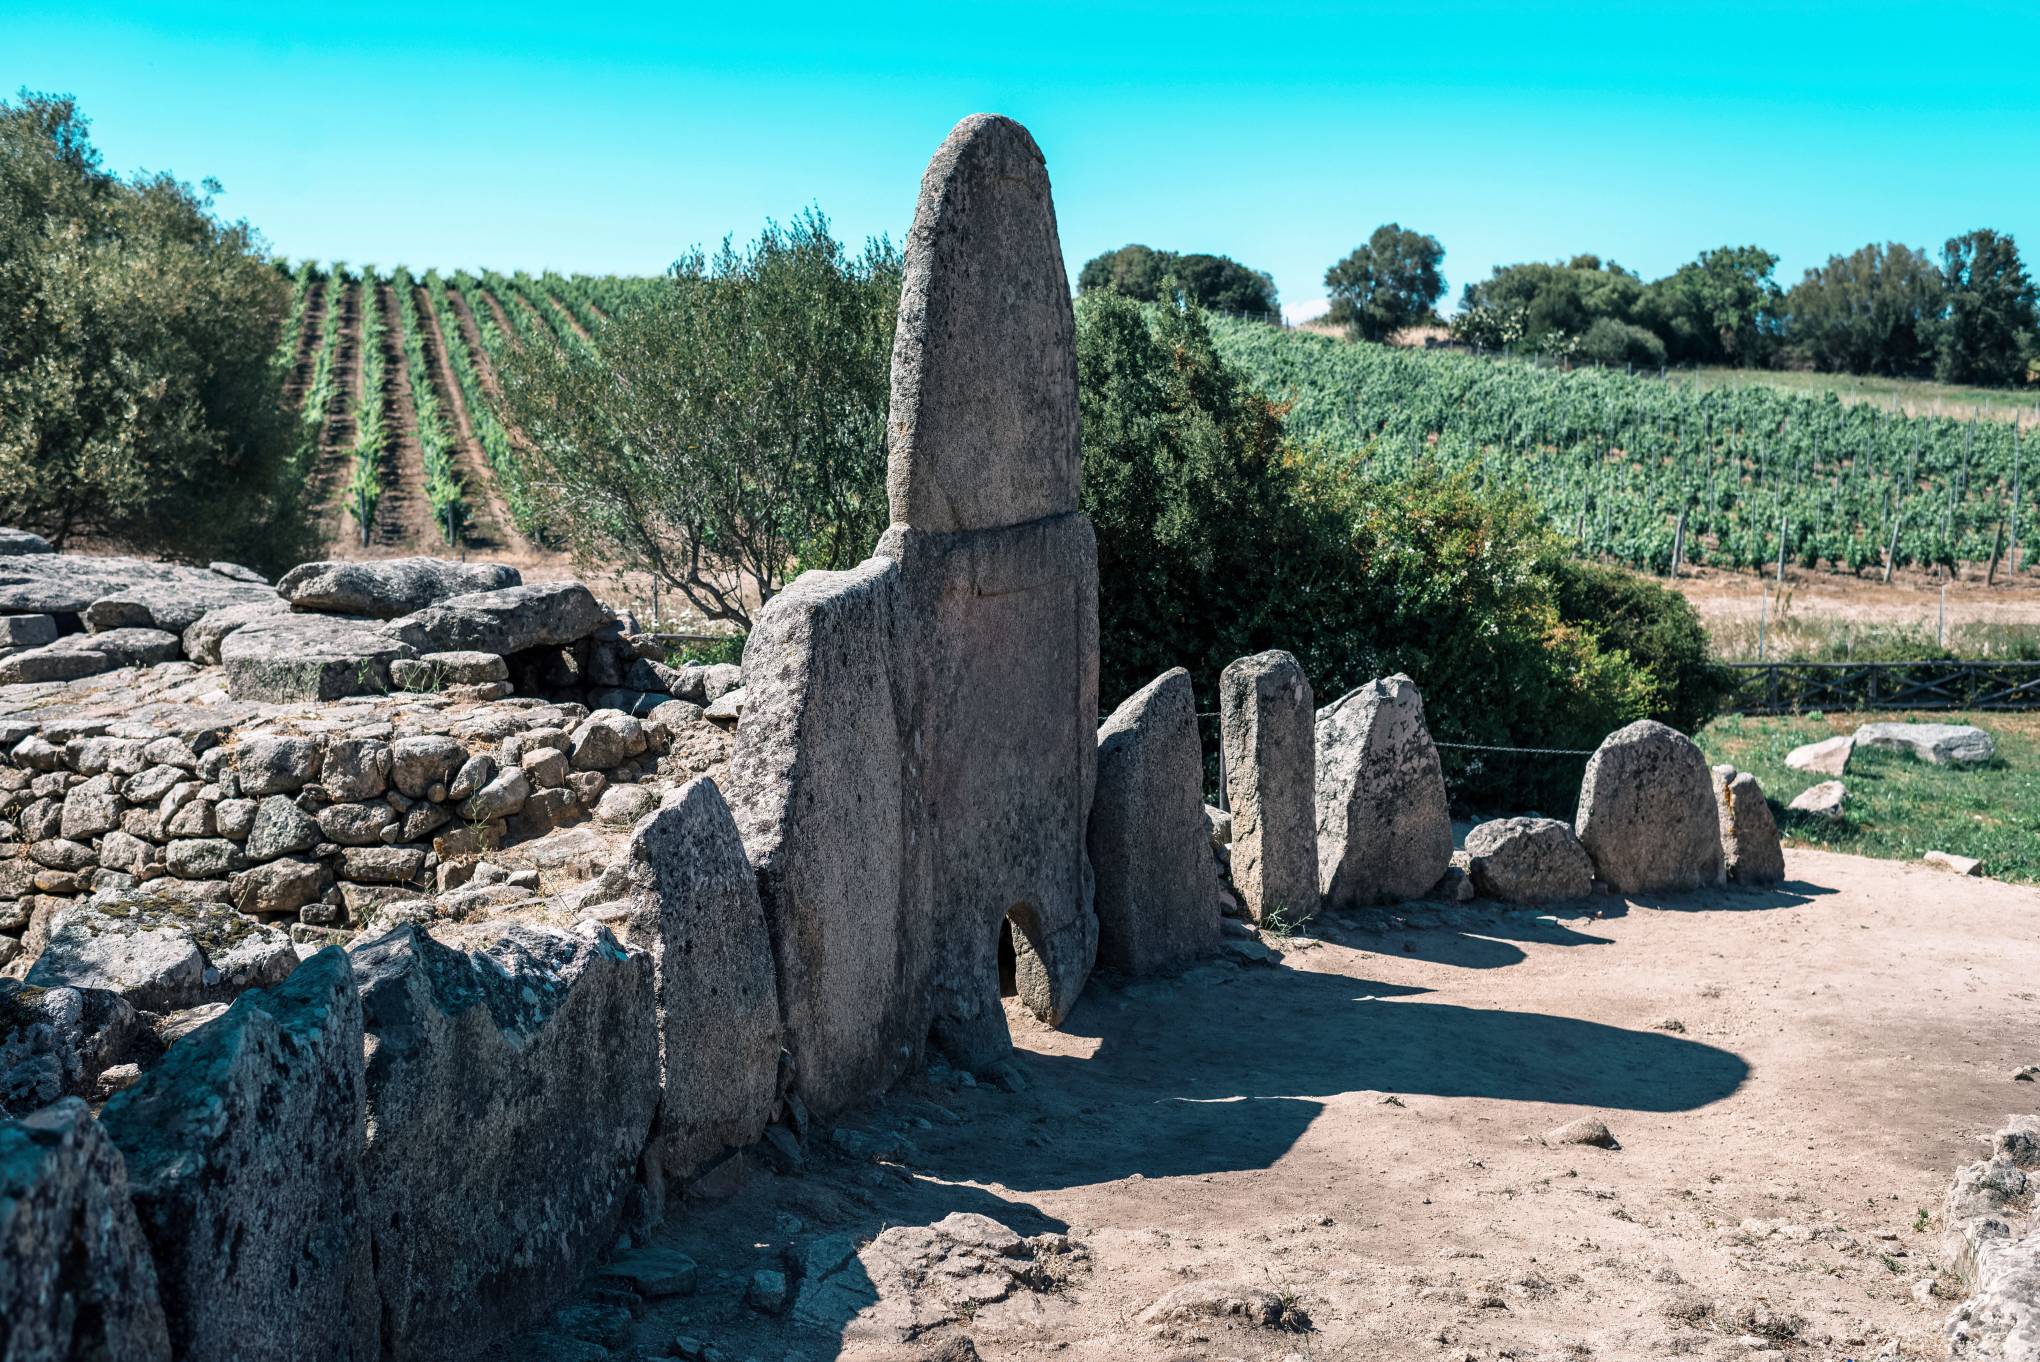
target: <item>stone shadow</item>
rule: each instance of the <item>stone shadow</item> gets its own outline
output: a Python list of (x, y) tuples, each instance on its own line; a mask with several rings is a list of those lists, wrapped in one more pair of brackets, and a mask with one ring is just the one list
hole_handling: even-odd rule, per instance
[[(1095, 980), (1061, 1031), (1096, 1044), (1087, 1055), (1047, 1055), (1022, 1049), (1013, 1061), (1029, 1085), (1019, 1096), (986, 1088), (944, 1090), (918, 1079), (841, 1121), (848, 1138), (816, 1132), (817, 1155), (831, 1161), (853, 1150), (867, 1166), (843, 1176), (773, 1180), (775, 1192), (809, 1217), (808, 1234), (782, 1258), (797, 1297), (806, 1271), (828, 1271), (829, 1293), (810, 1297), (773, 1343), (806, 1357), (877, 1356), (851, 1342), (851, 1322), (880, 1292), (847, 1249), (894, 1225), (932, 1225), (957, 1210), (985, 1215), (1024, 1236), (1068, 1228), (1030, 1200), (1040, 1194), (1128, 1179), (1182, 1177), (1268, 1168), (1290, 1152), (1329, 1103), (1359, 1095), (1478, 1097), (1654, 1112), (1690, 1110), (1730, 1096), (1750, 1072), (1739, 1056), (1695, 1041), (1559, 1016), (1430, 1002), (1427, 989), (1293, 969), (1209, 964), (1171, 980)], [(770, 1240), (771, 1210), (746, 1197), (712, 1215), (749, 1219), (750, 1232), (712, 1231), (683, 1212), (673, 1235), (679, 1246), (710, 1263), (733, 1242)], [(722, 1347), (750, 1348), (765, 1320), (737, 1311)], [(721, 1331), (704, 1319), (695, 1331), (714, 1337)]]

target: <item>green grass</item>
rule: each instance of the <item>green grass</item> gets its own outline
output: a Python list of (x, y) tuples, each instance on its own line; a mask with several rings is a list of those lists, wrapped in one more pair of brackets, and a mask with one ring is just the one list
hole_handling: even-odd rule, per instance
[(1832, 391), (1842, 401), (1872, 403), (1911, 414), (1963, 418), (1977, 414), (1989, 419), (2016, 420), (2023, 426), (2040, 425), (2040, 393), (2032, 387), (1988, 388), (1921, 380), (1862, 375), (1706, 367), (1672, 371), (1668, 379), (1703, 389), (1758, 386), (1783, 391), (1818, 395)]
[[(1788, 843), (1897, 860), (1916, 860), (1929, 849), (1977, 858), (1988, 876), (2003, 880), (2040, 883), (2040, 714), (2015, 713), (1911, 712), (1721, 718), (1707, 726), (1697, 738), (1711, 763), (1731, 763), (1758, 776)], [(1941, 768), (1898, 754), (1859, 747), (1852, 756), (1843, 779), (1847, 792), (1843, 818), (1837, 822), (1787, 813), (1785, 807), (1798, 793), (1828, 777), (1787, 768), (1783, 759), (1794, 748), (1876, 721), (1972, 723), (1991, 733), (1997, 742), (1998, 760), (1983, 768)]]

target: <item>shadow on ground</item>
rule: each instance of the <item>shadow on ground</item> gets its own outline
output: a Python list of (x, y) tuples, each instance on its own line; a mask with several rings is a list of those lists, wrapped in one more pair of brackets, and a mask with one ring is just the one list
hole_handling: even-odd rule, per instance
[[(942, 1320), (915, 1341), (873, 1337), (860, 1312), (880, 1299), (855, 1250), (892, 1226), (930, 1226), (956, 1211), (982, 1214), (1025, 1236), (1067, 1228), (1027, 1199), (1036, 1194), (1130, 1178), (1182, 1177), (1268, 1168), (1291, 1150), (1325, 1106), (1354, 1094), (1491, 1098), (1654, 1112), (1683, 1111), (1727, 1098), (1749, 1074), (1736, 1054), (1666, 1033), (1637, 1031), (1566, 1017), (1441, 1003), (1428, 990), (1300, 968), (1241, 967), (1229, 962), (1203, 965), (1174, 980), (1093, 983), (1063, 1030), (1094, 1045), (1085, 1057), (1022, 1051), (1015, 1064), (1028, 1084), (1023, 1094), (921, 1080), (811, 1133), (811, 1175), (753, 1180), (741, 1196), (683, 1207), (658, 1236), (704, 1265), (701, 1298), (639, 1322), (641, 1336), (687, 1334), (716, 1342), (727, 1357), (871, 1358), (973, 1356), (940, 1351), (972, 1328), (968, 1317)], [(1522, 951), (1502, 938), (1562, 946), (1605, 943), (1542, 913), (1514, 912), (1429, 929), (1409, 923), (1372, 936), (1370, 950), (1398, 950), (1407, 939), (1424, 958)], [(751, 1269), (784, 1272), (792, 1304), (787, 1315), (766, 1315), (742, 1303)], [(809, 1273), (828, 1289), (802, 1293)], [(1354, 926), (1320, 923), (1327, 937)]]

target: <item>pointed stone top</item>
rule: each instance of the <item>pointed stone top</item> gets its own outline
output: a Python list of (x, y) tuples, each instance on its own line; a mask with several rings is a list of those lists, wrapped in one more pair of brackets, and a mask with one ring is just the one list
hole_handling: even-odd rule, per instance
[(927, 167), (905, 253), (905, 272), (891, 368), (888, 489), (893, 522), (936, 533), (1006, 526), (1077, 509), (1080, 466), (1073, 315), (1045, 162), (1026, 128), (1003, 116), (978, 113), (954, 127)]

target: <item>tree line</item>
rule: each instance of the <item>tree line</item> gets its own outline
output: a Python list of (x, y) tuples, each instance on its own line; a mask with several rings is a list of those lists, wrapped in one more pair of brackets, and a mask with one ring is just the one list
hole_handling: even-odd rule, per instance
[[(1490, 277), (1466, 285), (1449, 326), (1454, 339), (1476, 349), (1529, 353), (1610, 366), (1716, 365), (1783, 368), (1997, 386), (2040, 381), (2040, 295), (2011, 235), (1979, 228), (1948, 239), (1938, 254), (1899, 243), (1872, 243), (1809, 270), (1790, 288), (1776, 280), (1777, 255), (1756, 245), (1722, 246), (1655, 280), (1594, 254), (1495, 267)], [(1382, 341), (1415, 324), (1445, 324), (1435, 310), (1445, 291), (1443, 246), (1436, 237), (1389, 222), (1326, 271), (1329, 322), (1361, 340)], [(1272, 277), (1220, 255), (1181, 254), (1133, 244), (1094, 258), (1079, 272), (1082, 291), (1112, 290), (1146, 302), (1177, 301), (1224, 312), (1275, 318), (1280, 309)]]

